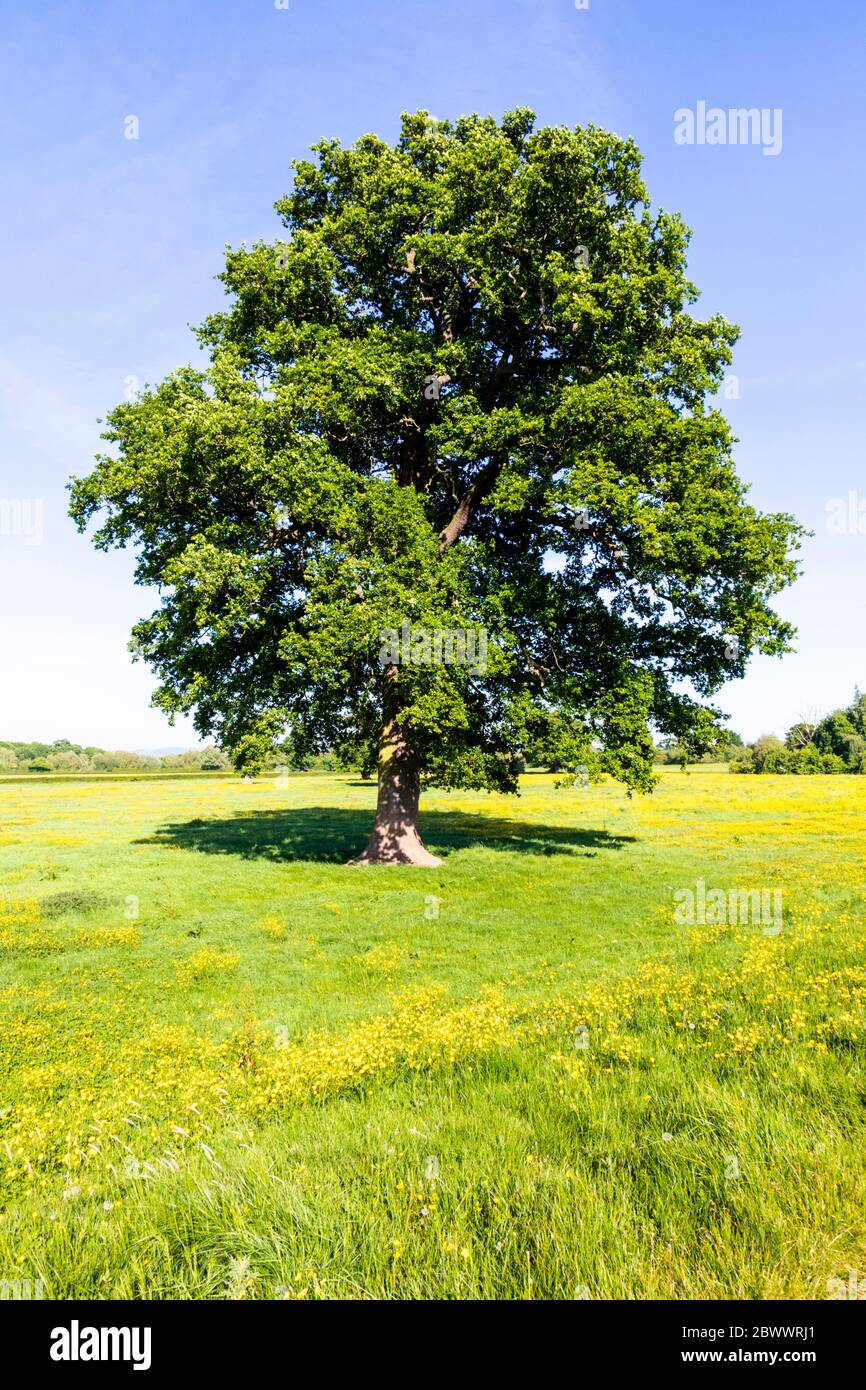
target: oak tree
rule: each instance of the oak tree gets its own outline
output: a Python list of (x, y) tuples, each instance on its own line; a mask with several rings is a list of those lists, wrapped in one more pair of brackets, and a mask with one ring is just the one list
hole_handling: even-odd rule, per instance
[(132, 647), (160, 676), (154, 702), (169, 714), (187, 713), (249, 773), (280, 749), (294, 760), (329, 749), (356, 766), (378, 765), (378, 805), (371, 840), (357, 862), (435, 864), (418, 836), (421, 785), (516, 790), (523, 749), (537, 747), (568, 776), (612, 775), (634, 790), (653, 786), (653, 730), (699, 753), (718, 735), (718, 713), (707, 701), (725, 679), (742, 674), (750, 652), (782, 653), (793, 635), (770, 601), (795, 575), (800, 528), (787, 514), (758, 514), (734, 468), (730, 428), (714, 403), (737, 333), (722, 317), (696, 318), (683, 220), (650, 206), (635, 144), (596, 127), (535, 129), (533, 113), (519, 109), (501, 120), (406, 115), (395, 147), (369, 134), (349, 148), (327, 139), (294, 166), (292, 190), (276, 205), (286, 231), (275, 243), (228, 250), (223, 279), (230, 301), (197, 331), (209, 365), (181, 370), (110, 412), (104, 437), (112, 447), (72, 488), (71, 513), (81, 529), (96, 517), (95, 545), (137, 547), (136, 581), (160, 588), (159, 608), (134, 628)]

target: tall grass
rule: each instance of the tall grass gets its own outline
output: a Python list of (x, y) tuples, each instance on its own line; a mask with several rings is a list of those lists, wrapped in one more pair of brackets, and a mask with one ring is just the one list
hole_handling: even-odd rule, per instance
[[(494, 796), (428, 797), (425, 840), (447, 858), (441, 870), (345, 870), (340, 862), (362, 843), (374, 793), (348, 778), (306, 778), (285, 788), (234, 781), (3, 787), (0, 928), (0, 1279), (41, 1279), (49, 1298), (827, 1298), (831, 1279), (866, 1273), (864, 1138), (864, 801), (861, 779), (740, 779), (669, 771), (654, 798), (631, 802), (612, 786), (557, 793), (546, 778), (529, 778), (518, 803)], [(724, 888), (782, 888), (785, 926), (775, 935), (753, 922), (677, 925), (673, 893), (701, 879)]]

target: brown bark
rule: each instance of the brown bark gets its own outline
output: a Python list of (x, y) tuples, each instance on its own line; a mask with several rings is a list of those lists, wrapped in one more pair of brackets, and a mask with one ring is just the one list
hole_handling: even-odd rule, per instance
[(357, 866), (372, 864), (397, 864), (421, 866), (438, 866), (443, 862), (424, 847), (419, 834), (420, 767), (417, 757), (406, 740), (405, 732), (396, 720), (398, 667), (392, 666), (385, 671), (383, 709), (383, 727), (379, 742), (377, 811), (373, 830), (363, 854), (348, 863)]
[(473, 517), (480, 503), (488, 494), (497, 480), (505, 462), (505, 456), (497, 454), (492, 457), (467, 490), (450, 521), (439, 536), (439, 548), (440, 554), (450, 548), (460, 537)]

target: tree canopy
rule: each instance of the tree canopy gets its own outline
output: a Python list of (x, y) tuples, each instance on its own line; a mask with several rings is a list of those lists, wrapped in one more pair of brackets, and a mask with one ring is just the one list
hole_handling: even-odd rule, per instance
[[(160, 586), (160, 606), (134, 628), (132, 647), (160, 676), (155, 702), (171, 715), (190, 712), (201, 735), (215, 737), (243, 770), (256, 772), (276, 746), (295, 760), (330, 746), (379, 766), (379, 809), (365, 860), (432, 862), (416, 836), (419, 785), (515, 790), (522, 748), (542, 745), (563, 768), (610, 773), (631, 788), (652, 787), (653, 728), (700, 754), (717, 734), (717, 712), (706, 702), (725, 679), (742, 674), (750, 653), (787, 651), (792, 633), (770, 603), (794, 576), (800, 529), (788, 514), (759, 515), (734, 469), (730, 428), (713, 404), (738, 331), (718, 315), (701, 321), (688, 310), (698, 296), (686, 273), (687, 229), (678, 215), (651, 209), (635, 143), (594, 127), (536, 129), (532, 113), (519, 109), (503, 117), (433, 121), (423, 112), (405, 116), (395, 147), (370, 134), (349, 148), (327, 139), (294, 166), (293, 188), (275, 205), (286, 229), (280, 241), (228, 250), (222, 279), (231, 302), (197, 331), (210, 365), (182, 369), (110, 412), (104, 437), (114, 448), (72, 484), (71, 513), (81, 529), (97, 516), (96, 546), (136, 546), (138, 583)], [(485, 664), (423, 658), (435, 632), (484, 633)], [(405, 631), (422, 656), (383, 650), (383, 634)]]

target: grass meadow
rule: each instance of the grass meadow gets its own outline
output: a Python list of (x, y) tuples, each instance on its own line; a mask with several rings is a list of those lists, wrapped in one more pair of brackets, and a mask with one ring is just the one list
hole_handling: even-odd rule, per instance
[[(344, 868), (362, 847), (372, 821), (376, 788), (351, 776), (309, 775), (249, 783), (223, 776), (4, 780), (0, 792), (0, 1279), (41, 1280), (46, 1298), (826, 1299), (833, 1280), (866, 1271), (866, 1072), (864, 1068), (866, 777), (733, 777), (722, 769), (665, 770), (654, 796), (630, 799), (614, 784), (558, 791), (549, 776), (524, 777), (521, 796), (425, 794), (421, 832), (442, 868)], [(783, 929), (771, 935), (758, 924), (678, 923), (674, 894), (701, 881), (709, 887), (782, 889)]]

